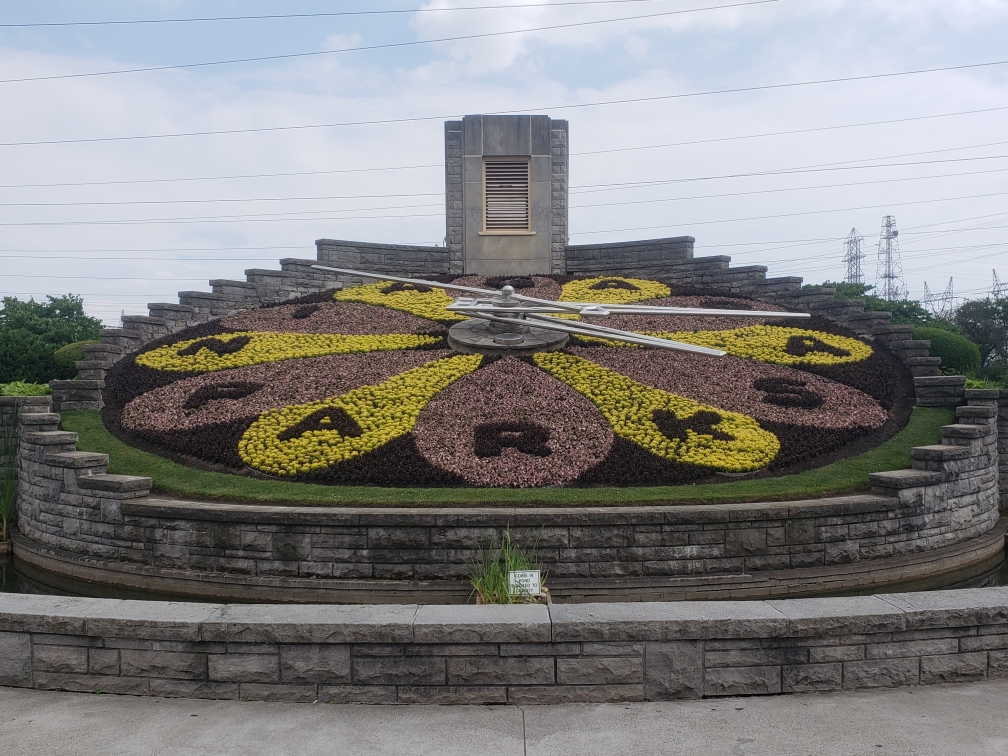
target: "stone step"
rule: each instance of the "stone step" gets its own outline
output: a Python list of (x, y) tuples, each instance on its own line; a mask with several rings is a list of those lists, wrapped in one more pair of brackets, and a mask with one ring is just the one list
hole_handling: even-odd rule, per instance
[(291, 272), (296, 274), (305, 279), (311, 280), (324, 281), (327, 288), (339, 289), (344, 285), (337, 280), (339, 274), (329, 271), (325, 271), (312, 268), (313, 265), (319, 264), (317, 260), (289, 258), (280, 259), (281, 270), (285, 272)]
[(966, 376), (937, 376), (934, 377), (915, 379), (914, 382), (915, 387), (939, 387), (937, 386), (965, 388)]
[[(31, 444), (48, 447), (75, 447), (78, 440), (78, 434), (74, 432), (62, 431), (22, 431), (21, 436), (21, 442), (24, 444)], [(67, 448), (67, 451), (76, 450)]]
[(106, 374), (111, 367), (112, 363), (106, 361), (90, 360), (76, 361), (77, 376), (79, 380), (86, 380), (103, 381)]
[(940, 473), (922, 470), (909, 469), (871, 473), (868, 477), (870, 486), (875, 489), (881, 489), (885, 491), (899, 490), (939, 484), (944, 481), (944, 476)]
[[(909, 366), (909, 369), (912, 376), (917, 377), (927, 377), (939, 375), (940, 371), (940, 367), (936, 365), (919, 365), (915, 366)], [(913, 358), (917, 360), (922, 358)]]
[(991, 401), (996, 402), (1000, 397), (1002, 390), (996, 389), (965, 389), (965, 398), (970, 401), (983, 401), (985, 404)]
[(151, 317), (158, 317), (165, 321), (170, 332), (175, 332), (196, 324), (206, 319), (198, 317), (192, 306), (178, 303), (149, 303), (147, 307)]
[(970, 450), (968, 446), (948, 445), (937, 444), (911, 448), (910, 455), (913, 460), (942, 462), (955, 460), (964, 458), (970, 456)]
[(991, 432), (987, 426), (967, 423), (957, 423), (948, 425), (942, 427), (942, 443), (955, 445), (959, 443), (958, 439), (975, 439), (983, 437)]
[(956, 408), (956, 414), (957, 418), (965, 422), (969, 422), (969, 419), (992, 419), (998, 417), (998, 407), (994, 406), (974, 405), (962, 406)]
[(170, 331), (168, 321), (162, 318), (148, 316), (134, 315), (126, 315), (122, 317), (123, 329), (137, 332), (141, 334), (145, 343), (165, 335)]
[(906, 340), (896, 340), (889, 343), (889, 348), (894, 351), (898, 352), (907, 351), (918, 351), (922, 350), (927, 351), (930, 347), (930, 340), (924, 340), (908, 339)]
[(22, 427), (34, 431), (42, 432), (49, 431), (58, 431), (61, 417), (58, 413), (34, 411), (34, 407), (31, 411), (23, 411), (19, 413), (18, 420)]
[(121, 347), (127, 352), (136, 349), (144, 343), (143, 335), (137, 331), (119, 328), (113, 328), (100, 330), (100, 338), (103, 343)]
[(117, 493), (136, 493), (151, 490), (153, 480), (149, 477), (118, 475), (105, 473), (79, 477), (77, 481), (78, 487), (93, 490), (105, 491)]
[(47, 463), (60, 467), (76, 469), (100, 469), (104, 473), (110, 458), (105, 454), (82, 451), (65, 451), (46, 455)]
[(205, 321), (217, 316), (232, 314), (256, 306), (260, 300), (235, 295), (193, 291), (179, 292), (179, 302), (193, 307), (193, 318), (199, 322)]
[(924, 366), (930, 366), (939, 367), (941, 364), (941, 357), (936, 357), (929, 356), (925, 357), (908, 357), (902, 360), (907, 367)]
[(895, 324), (890, 322), (888, 325), (879, 326), (875, 334), (879, 336), (898, 335), (903, 335), (903, 340), (911, 337), (916, 327), (908, 324)]
[(847, 316), (848, 322), (855, 324), (859, 330), (863, 329), (867, 333), (875, 334), (878, 328), (888, 324), (892, 316), (890, 312), (868, 311), (853, 313)]
[(243, 298), (254, 299), (258, 298), (256, 285), (247, 281), (219, 279), (215, 279), (209, 281), (213, 293), (220, 294), (235, 295)]

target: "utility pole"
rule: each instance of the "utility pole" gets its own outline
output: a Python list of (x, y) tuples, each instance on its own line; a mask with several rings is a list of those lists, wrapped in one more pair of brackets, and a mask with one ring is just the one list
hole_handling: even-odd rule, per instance
[(922, 306), (929, 310), (937, 318), (948, 320), (952, 318), (955, 308), (954, 302), (953, 281), (951, 276), (947, 286), (942, 294), (934, 293), (930, 291), (926, 281), (924, 284), (924, 294), (921, 300)]
[(844, 262), (846, 266), (846, 271), (845, 282), (853, 284), (864, 284), (864, 276), (862, 268), (862, 261), (866, 256), (861, 247), (864, 237), (857, 233), (856, 228), (853, 228), (845, 241), (845, 249)]
[(899, 233), (896, 228), (894, 215), (886, 215), (883, 219), (878, 245), (878, 265), (876, 279), (876, 290), (880, 298), (890, 301), (905, 299), (907, 295), (907, 290), (903, 279), (897, 238)]

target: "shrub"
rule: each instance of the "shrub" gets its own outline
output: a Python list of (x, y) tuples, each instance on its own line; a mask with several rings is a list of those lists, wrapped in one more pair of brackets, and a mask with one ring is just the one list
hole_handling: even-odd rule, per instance
[(12, 297), (4, 297), (0, 311), (0, 383), (15, 381), (45, 382), (62, 376), (54, 355), (54, 351), (67, 344), (98, 337), (102, 326), (101, 321), (84, 314), (82, 299), (71, 295), (48, 298), (48, 302), (22, 301)]
[(0, 384), (0, 396), (43, 396), (48, 395), (52, 392), (47, 384), (30, 383), (22, 381), (16, 381), (8, 384)]
[(58, 378), (63, 379), (70, 379), (76, 376), (77, 373), (76, 362), (85, 360), (83, 345), (97, 342), (91, 340), (79, 341), (68, 344), (55, 350), (53, 354), (54, 361), (59, 371)]
[(980, 367), (981, 355), (978, 346), (963, 336), (942, 329), (930, 327), (917, 327), (914, 331), (914, 338), (931, 340), (930, 354), (942, 358), (942, 367), (964, 373), (976, 371)]

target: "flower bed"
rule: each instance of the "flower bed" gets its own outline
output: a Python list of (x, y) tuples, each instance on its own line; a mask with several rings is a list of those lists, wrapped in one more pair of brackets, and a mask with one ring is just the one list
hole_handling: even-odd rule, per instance
[[(596, 339), (575, 339), (563, 350), (522, 359), (458, 355), (445, 348), (445, 325), (460, 319), (443, 308), (452, 298), (440, 289), (383, 282), (242, 313), (175, 334), (118, 363), (105, 380), (105, 424), (128, 440), (199, 465), (224, 466), (237, 472), (339, 483), (524, 487), (558, 485), (630, 485), (687, 482), (722, 474), (751, 474), (810, 465), (859, 438), (874, 438), (885, 425), (903, 384), (891, 357), (825, 321), (781, 321), (715, 317), (615, 316), (593, 321), (728, 351), (723, 358), (619, 345)], [(762, 302), (693, 293), (683, 296), (663, 282), (621, 277), (574, 279), (535, 276), (498, 279), (470, 276), (454, 280), (461, 286), (490, 288), (511, 284), (518, 293), (548, 299), (774, 311), (781, 308)]]

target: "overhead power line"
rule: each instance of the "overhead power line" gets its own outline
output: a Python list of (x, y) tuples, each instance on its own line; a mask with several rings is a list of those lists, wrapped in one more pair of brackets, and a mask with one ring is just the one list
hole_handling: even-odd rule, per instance
[[(86, 21), (1, 23), (0, 28), (30, 28), (170, 24), (242, 21), (328, 18), (436, 13), (442, 14), (463, 11), (510, 10), (529, 8), (536, 9), (553, 7), (623, 5), (642, 3), (659, 2), (663, 0), (573, 0), (569, 1), (502, 5), (481, 5), (449, 7), (415, 8), (280, 14), (147, 19)], [(762, 4), (781, 0), (763, 0), (759, 2), (739, 3), (732, 7)], [(709, 10), (709, 8), (679, 11), (685, 13)]]
[[(564, 110), (680, 99), (796, 88), (821, 85), (902, 77), (944, 72), (1002, 66), (1008, 64), (1008, 59), (979, 63), (842, 77), (701, 91), (571, 104), (559, 104), (488, 112), (484, 115), (495, 115)], [(125, 136), (7, 142), (0, 143), (4, 147), (109, 142), (253, 133), (405, 123), (459, 119), (459, 114), (337, 122), (324, 124), (199, 131)], [(26, 80), (0, 80), (0, 84), (8, 82)]]
[(751, 1), (711, 6), (695, 9), (677, 10), (616, 18), (574, 22), (522, 29), (487, 32), (430, 39), (356, 46), (330, 50), (312, 51), (182, 64), (174, 64), (80, 73), (4, 79), (0, 83), (30, 82), (118, 75), (126, 74), (213, 67), (238, 64), (309, 58), (346, 53), (412, 47), (441, 43), (463, 41), (559, 30), (666, 17), (702, 12), (782, 2), (784, 0), (749, 0)]
[[(781, 193), (930, 180), (1008, 172), (1006, 167), (1002, 168), (925, 175), (777, 188), (762, 188), (743, 191), (592, 203), (583, 204), (574, 202), (570, 209), (574, 211), (602, 207), (627, 206)], [(147, 200), (3, 203), (7, 207), (54, 208), (83, 207), (120, 207), (124, 206), (199, 205), (222, 203), (301, 202), (364, 199), (442, 197), (444, 192), (380, 195), (342, 195), (320, 196), (226, 198)], [(314, 212), (350, 212), (441, 207), (441, 203), (390, 205), (319, 210)], [(709, 177), (701, 180), (749, 177), (730, 175)], [(614, 185), (611, 190), (616, 191), (638, 187), (634, 186)], [(758, 174), (759, 177), (780, 175), (770, 172)], [(596, 189), (588, 194), (599, 193), (610, 189)], [(876, 166), (862, 166), (868, 168)]]
[[(989, 108), (839, 125), (723, 137), (650, 145), (578, 152), (570, 152), (571, 157), (575, 157), (632, 151), (667, 148), (752, 139), (767, 138), (845, 129), (868, 127), (934, 119), (989, 113), (1008, 110), (1008, 106)], [(119, 185), (229, 180), (323, 175), (349, 173), (392, 171), (422, 169), (443, 169), (443, 162), (408, 166), (393, 166), (362, 168), (216, 176), (176, 177), (172, 178), (116, 180), (81, 182), (35, 183), (29, 184), (0, 184), (0, 189)], [(966, 147), (948, 148), (948, 151), (977, 148), (1008, 143), (1002, 141)], [(324, 124), (293, 128), (325, 128)], [(929, 152), (939, 152), (947, 150), (934, 150)]]

